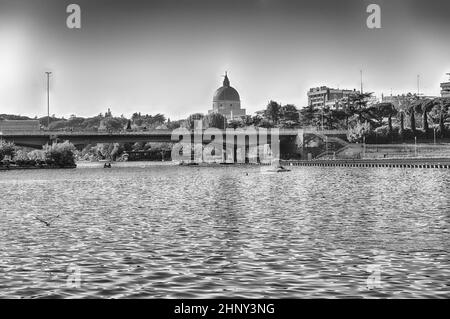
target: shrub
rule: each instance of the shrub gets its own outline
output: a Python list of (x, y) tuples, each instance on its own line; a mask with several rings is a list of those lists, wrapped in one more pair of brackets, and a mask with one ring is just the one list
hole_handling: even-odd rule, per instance
[(30, 152), (27, 155), (30, 160), (39, 161), (45, 161), (46, 157), (45, 152), (41, 150), (34, 150)]
[(58, 167), (71, 167), (75, 166), (75, 156), (76, 148), (69, 142), (67, 141), (63, 143), (55, 143), (50, 146), (46, 144), (43, 149), (46, 156), (46, 160), (47, 164), (54, 165)]
[(12, 159), (15, 155), (16, 151), (16, 147), (13, 143), (2, 140), (0, 140), (0, 161), (4, 159), (5, 156), (10, 156)]
[(366, 122), (367, 123), (358, 123), (353, 127), (348, 129), (347, 136), (348, 141), (354, 143), (358, 143), (363, 142), (364, 138), (364, 137), (368, 137), (373, 133), (371, 130), (370, 124)]

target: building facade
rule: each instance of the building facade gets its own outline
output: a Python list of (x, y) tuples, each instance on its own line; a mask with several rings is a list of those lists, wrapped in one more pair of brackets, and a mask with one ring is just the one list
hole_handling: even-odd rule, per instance
[(329, 107), (337, 107), (338, 101), (353, 94), (358, 92), (356, 90), (338, 89), (330, 88), (326, 86), (322, 86), (320, 87), (312, 88), (307, 92), (308, 100), (308, 105), (318, 108), (322, 108), (326, 106)]
[[(441, 83), (441, 97), (450, 97), (450, 79), (449, 82), (447, 82)], [(450, 73), (448, 73), (446, 74), (450, 76)]]
[(218, 113), (222, 115), (228, 119), (226, 120), (232, 120), (239, 119), (246, 115), (246, 110), (241, 108), (241, 103), (239, 94), (236, 89), (230, 86), (230, 82), (228, 78), (227, 74), (225, 74), (223, 84), (223, 86), (217, 89), (213, 97), (213, 103), (212, 110), (207, 111), (209, 114), (214, 113)]
[(0, 132), (6, 133), (7, 132), (11, 133), (18, 132), (33, 132), (40, 131), (40, 124), (39, 120), (0, 120)]

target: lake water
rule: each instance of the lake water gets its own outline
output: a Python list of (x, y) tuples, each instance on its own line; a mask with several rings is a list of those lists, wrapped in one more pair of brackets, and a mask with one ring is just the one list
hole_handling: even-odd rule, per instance
[(105, 170), (98, 163), (71, 170), (0, 171), (0, 297), (27, 298), (121, 298), (144, 297), (179, 298), (217, 297), (286, 298), (335, 297), (430, 297), (449, 298), (450, 292), (449, 230), (450, 208), (450, 170), (431, 169), (294, 167), (291, 172), (279, 174), (264, 173), (258, 166), (186, 167), (146, 163), (121, 164)]

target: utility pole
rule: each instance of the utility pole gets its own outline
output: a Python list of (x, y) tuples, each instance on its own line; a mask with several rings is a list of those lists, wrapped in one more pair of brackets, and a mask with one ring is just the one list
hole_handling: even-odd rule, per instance
[(417, 75), (417, 94), (419, 97), (420, 93), (420, 75)]
[(361, 94), (363, 94), (363, 72), (364, 71), (360, 70), (360, 75), (361, 89)]
[(47, 116), (47, 130), (49, 130), (50, 120), (50, 97), (49, 93), (50, 79), (50, 75), (53, 73), (52, 72), (47, 72), (49, 71), (45, 72), (47, 76)]

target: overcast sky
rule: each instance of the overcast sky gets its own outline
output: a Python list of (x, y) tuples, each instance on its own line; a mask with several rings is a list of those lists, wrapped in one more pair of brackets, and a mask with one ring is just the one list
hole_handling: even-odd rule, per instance
[[(271, 99), (301, 107), (307, 104), (306, 92), (311, 87), (323, 85), (351, 89), (359, 87), (360, 69), (364, 70), (365, 89), (378, 94), (417, 92), (417, 74), (421, 75), (421, 91), (429, 95), (439, 95), (439, 83), (446, 79), (445, 73), (450, 71), (450, 0), (379, 0), (311, 1), (291, 0), (161, 0), (153, 1), (69, 0), (0, 0), (0, 112), (33, 116), (46, 114), (46, 85), (44, 71), (53, 71), (51, 94), (51, 113), (60, 116), (92, 116), (111, 108), (114, 115), (130, 115), (135, 111), (152, 114), (162, 113), (175, 120), (194, 112), (206, 113), (211, 108), (213, 93), (222, 83), (222, 75), (227, 69), (231, 83), (240, 93), (243, 107), (250, 113), (264, 108)], [(371, 30), (366, 27), (366, 6), (375, 2), (382, 7), (382, 30)], [(71, 30), (66, 27), (66, 6), (71, 3), (80, 4), (82, 11), (82, 30)]]

